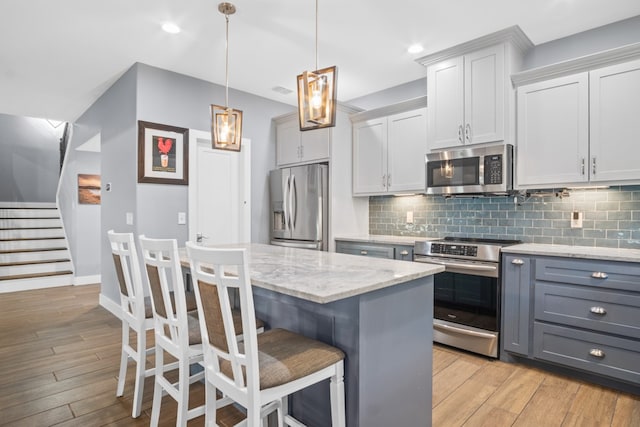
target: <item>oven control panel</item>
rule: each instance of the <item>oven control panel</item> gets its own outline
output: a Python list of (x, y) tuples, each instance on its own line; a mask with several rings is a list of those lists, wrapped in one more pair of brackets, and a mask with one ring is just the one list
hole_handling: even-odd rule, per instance
[(460, 256), (477, 257), (477, 246), (473, 245), (452, 244), (442, 243), (431, 243), (431, 254), (439, 254)]

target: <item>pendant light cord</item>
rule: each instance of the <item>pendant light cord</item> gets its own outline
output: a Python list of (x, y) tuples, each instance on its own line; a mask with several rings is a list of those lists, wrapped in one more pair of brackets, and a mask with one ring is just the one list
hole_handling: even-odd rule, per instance
[(318, 70), (318, 57), (319, 59), (318, 50), (318, 0), (315, 0), (315, 70)]
[(225, 60), (226, 64), (225, 69), (226, 78), (225, 101), (225, 106), (227, 109), (229, 104), (228, 101), (228, 95), (229, 77), (228, 79), (229, 71), (228, 73), (229, 67), (229, 58), (228, 54), (229, 48), (229, 17), (227, 13), (225, 13), (226, 25), (226, 42), (225, 46), (226, 54)]

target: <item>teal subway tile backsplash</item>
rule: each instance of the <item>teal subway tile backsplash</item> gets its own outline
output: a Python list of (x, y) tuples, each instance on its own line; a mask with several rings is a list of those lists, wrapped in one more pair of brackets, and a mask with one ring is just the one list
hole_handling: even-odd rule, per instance
[[(519, 197), (516, 204), (513, 197), (451, 198), (421, 195), (396, 197), (392, 196), (377, 196), (369, 198), (369, 228), (371, 234), (376, 234), (438, 238), (446, 236), (510, 239), (518, 239), (524, 242), (640, 249), (640, 186), (625, 186), (603, 189), (569, 190), (569, 196), (557, 197), (553, 191), (547, 195), (536, 195), (527, 198)], [(571, 228), (572, 211), (583, 212), (583, 228)], [(407, 211), (413, 211), (414, 224), (406, 223)]]

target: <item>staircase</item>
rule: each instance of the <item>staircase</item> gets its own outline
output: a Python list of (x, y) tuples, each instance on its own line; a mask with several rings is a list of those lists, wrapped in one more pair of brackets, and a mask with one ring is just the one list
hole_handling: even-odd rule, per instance
[(0, 202), (0, 293), (57, 286), (72, 285), (74, 279), (69, 251), (62, 225), (62, 221), (55, 203), (26, 203)]

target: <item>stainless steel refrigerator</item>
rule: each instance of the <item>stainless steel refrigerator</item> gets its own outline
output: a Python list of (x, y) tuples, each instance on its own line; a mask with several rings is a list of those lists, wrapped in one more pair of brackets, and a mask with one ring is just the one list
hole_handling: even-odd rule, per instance
[(328, 250), (328, 169), (326, 164), (313, 164), (273, 170), (270, 172), (271, 244), (275, 245), (322, 250)]

